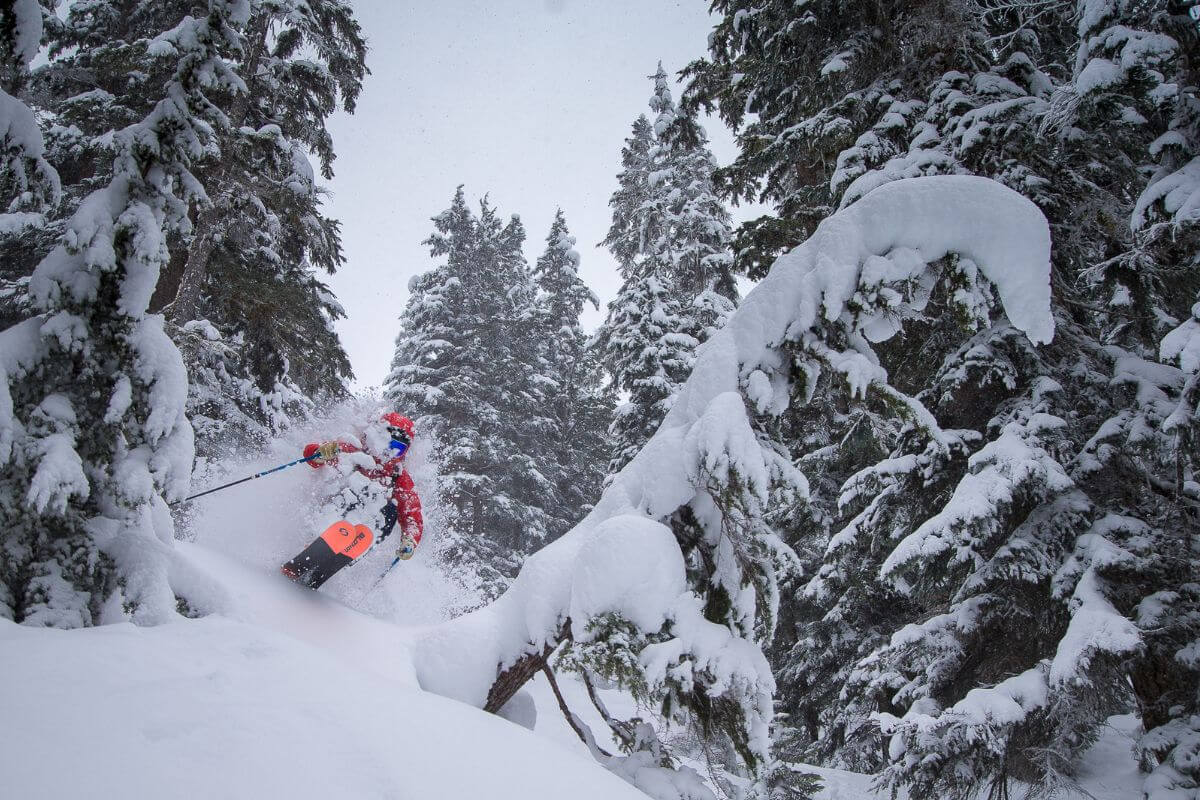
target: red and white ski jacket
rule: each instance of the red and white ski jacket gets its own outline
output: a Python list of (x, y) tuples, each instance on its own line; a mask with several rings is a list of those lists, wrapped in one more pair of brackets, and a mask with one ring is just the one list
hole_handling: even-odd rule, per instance
[[(416, 543), (420, 543), (423, 533), (423, 519), (420, 499), (415, 489), (414, 482), (403, 466), (403, 457), (383, 460), (353, 444), (338, 441), (339, 451), (344, 453), (363, 452), (375, 461), (376, 469), (370, 469), (360, 466), (356, 467), (357, 471), (372, 480), (391, 486), (392, 492), (392, 499), (397, 509), (397, 521), (402, 533), (411, 536)], [(303, 453), (306, 458), (316, 453), (320, 443), (309, 443), (304, 449)], [(316, 468), (336, 462), (336, 458), (330, 461), (309, 461), (309, 466)]]

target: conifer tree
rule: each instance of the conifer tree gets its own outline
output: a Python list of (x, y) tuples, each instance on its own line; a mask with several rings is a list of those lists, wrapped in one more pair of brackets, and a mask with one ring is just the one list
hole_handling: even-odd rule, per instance
[(683, 105), (717, 112), (738, 135), (740, 151), (733, 164), (719, 171), (716, 179), (729, 200), (772, 203), (775, 211), (739, 227), (735, 247), (739, 271), (759, 279), (778, 254), (802, 242), (837, 206), (831, 177), (842, 165), (840, 155), (887, 116), (893, 124), (874, 131), (869, 166), (878, 166), (908, 144), (901, 122), (914, 111), (905, 103), (924, 100), (930, 84), (953, 69), (970, 75), (987, 50), (975, 14), (964, 5), (910, 4), (886, 8), (868, 3), (810, 3), (801, 8), (786, 0), (716, 0), (711, 10), (720, 17), (709, 39), (709, 57), (690, 64), (682, 73), (690, 79)]
[(177, 325), (202, 316), (245, 338), (249, 374), (267, 394), (279, 383), (292, 383), (306, 395), (318, 399), (340, 395), (351, 372), (349, 362), (330, 324), (345, 314), (317, 274), (334, 272), (343, 262), (338, 223), (321, 213), (322, 195), (305, 152), (316, 154), (323, 177), (332, 179), (335, 154), (325, 120), (339, 107), (353, 113), (365, 71), (365, 40), (349, 5), (339, 0), (258, 3), (248, 26), (249, 40), (238, 69), (248, 76), (248, 95), (235, 100), (230, 110), (232, 139), (222, 144), (227, 156), (205, 181), (216, 188), (213, 205), (200, 215), (183, 264), (175, 263), (160, 287), (160, 302), (169, 303), (168, 315)]
[[(1133, 74), (1144, 79), (1162, 70), (1174, 83), (1168, 94), (1168, 125), (1146, 149), (1156, 166), (1134, 206), (1130, 221), (1135, 244), (1124, 258), (1115, 259), (1123, 268), (1110, 282), (1115, 285), (1110, 305), (1138, 308), (1145, 323), (1136, 326), (1153, 345), (1164, 321), (1171, 320), (1157, 344), (1159, 359), (1181, 370), (1183, 378), (1176, 406), (1161, 423), (1159, 441), (1159, 488), (1173, 494), (1176, 501), (1190, 507), (1190, 524), (1179, 525), (1176, 508), (1167, 507), (1150, 519), (1155, 538), (1141, 567), (1155, 578), (1154, 589), (1138, 605), (1136, 618), (1148, 651), (1138, 678), (1139, 700), (1145, 733), (1138, 745), (1144, 762), (1154, 766), (1143, 787), (1148, 800), (1158, 800), (1200, 792), (1200, 613), (1200, 574), (1195, 553), (1200, 546), (1195, 530), (1196, 503), (1200, 498), (1195, 481), (1200, 401), (1200, 322), (1200, 216), (1195, 213), (1200, 196), (1200, 106), (1195, 93), (1200, 77), (1195, 61), (1179, 50), (1161, 47), (1147, 50), (1150, 62), (1137, 62)], [(1195, 47), (1198, 37), (1191, 18), (1165, 20), (1165, 33), (1184, 46)], [(1146, 26), (1153, 34), (1155, 26), (1140, 19), (1142, 30), (1115, 14), (1109, 20), (1134, 41), (1147, 38)], [(1111, 59), (1126, 68), (1128, 59)]]
[[(32, 240), (45, 228), (48, 214), (60, 200), (61, 186), (59, 175), (47, 159), (45, 144), (34, 111), (18, 98), (28, 83), (30, 61), (36, 56), (43, 33), (43, 8), (37, 0), (20, 0), (6, 5), (0, 12), (0, 181), (0, 241)], [(25, 290), (28, 276), (23, 259), (0, 258), (0, 326), (6, 327), (26, 315)]]
[(690, 367), (697, 342), (692, 336), (684, 332), (688, 326), (674, 293), (674, 285), (662, 277), (651, 275), (626, 279), (616, 297), (609, 305), (609, 314), (597, 340), (615, 387), (629, 395), (628, 400), (617, 408), (609, 431), (610, 447), (613, 453), (607, 469), (613, 475), (636, 454), (661, 422)]
[(391, 370), (385, 384), (388, 400), (395, 407), (413, 411), (420, 433), (434, 438), (443, 478), (437, 491), (452, 515), (445, 533), (448, 555), (463, 566), (472, 566), (480, 575), (483, 585), (495, 591), (512, 565), (496, 539), (483, 533), (483, 503), (481, 478), (474, 473), (475, 464), (482, 461), (480, 454), (482, 427), (498, 418), (490, 408), (474, 412), (483, 341), (478, 341), (466, 327), (466, 316), (474, 301), (469, 293), (479, 225), (470, 211), (460, 185), (449, 208), (434, 218), (435, 232), (427, 241), (433, 257), (445, 259), (439, 266), (412, 279), (409, 285), (410, 297), (402, 315)]
[[(1148, 6), (1081, 4), (1077, 30), (1056, 10), (989, 9), (975, 17), (956, 17), (954, 7), (913, 7), (877, 21), (840, 9), (728, 2), (707, 62), (691, 65), (690, 103), (716, 106), (735, 124), (758, 112), (741, 133), (742, 157), (722, 176), (731, 195), (773, 200), (779, 217), (744, 229), (737, 257), (751, 267), (805, 233), (833, 206), (851, 207), (898, 178), (943, 172), (985, 174), (1027, 195), (1046, 213), (1054, 239), (1055, 340), (1036, 348), (998, 313), (995, 294), (966, 259), (951, 260), (937, 284), (859, 287), (854, 313), (890, 308), (888, 323), (860, 330), (796, 332), (809, 408), (784, 427), (785, 442), (801, 461), (835, 465), (839, 481), (814, 483), (810, 505), (780, 522), (794, 543), (812, 542), (814, 531), (827, 530), (823, 561), (791, 615), (800, 629), (787, 657), (776, 651), (793, 725), (809, 739), (807, 754), (833, 764), (884, 771), (885, 780), (923, 796), (965, 797), (987, 785), (1000, 797), (1014, 776), (1051, 790), (1070, 784), (1073, 760), (1095, 738), (1107, 715), (1135, 709), (1166, 733), (1145, 747), (1168, 760), (1157, 789), (1195, 785), (1187, 770), (1196, 667), (1186, 654), (1197, 629), (1187, 556), (1195, 538), (1179, 524), (1190, 501), (1179, 491), (1191, 469), (1191, 450), (1178, 451), (1173, 409), (1186, 406), (1187, 384), (1180, 371), (1153, 362), (1155, 319), (1179, 318), (1153, 254), (1121, 229), (1151, 133), (1174, 43), (1154, 33)], [(802, 344), (813, 336), (863, 349), (888, 376), (863, 397), (840, 395), (818, 375), (837, 365)], [(904, 33), (926, 14), (946, 15), (927, 29), (962, 31), (937, 42)], [(1173, 187), (1168, 183), (1138, 207), (1148, 210)], [(1182, 333), (1162, 353), (1171, 359), (1182, 351)], [(1153, 146), (1156, 155), (1180, 139), (1170, 136)], [(1163, 626), (1165, 606), (1179, 623)]]
[(504, 225), (493, 207), (484, 199), (478, 215), (471, 214), (460, 186), (449, 209), (434, 218), (435, 232), (427, 241), (435, 258), (444, 258), (443, 264), (413, 280), (386, 388), (390, 403), (415, 412), (419, 426), (435, 437), (443, 480), (437, 491), (452, 514), (450, 551), (465, 566), (477, 565), (492, 590), (515, 573), (524, 555), (546, 542), (555, 529), (551, 514), (556, 488), (542, 461), (544, 439), (554, 437), (554, 422), (540, 374), (546, 363), (534, 282), (523, 255), (524, 229), (516, 216)]
[(618, 410), (611, 431), (614, 453), (608, 471), (614, 474), (636, 453), (661, 422), (692, 361), (694, 351), (731, 312), (737, 293), (731, 270), (729, 214), (715, 194), (713, 178), (716, 163), (707, 148), (706, 134), (692, 115), (679, 113), (671, 96), (665, 72), (659, 64), (649, 108), (657, 114), (653, 123), (639, 116), (623, 151), (619, 187), (610, 200), (614, 219), (604, 243), (617, 259), (624, 282), (595, 341), (614, 385), (631, 396)]
[(646, 262), (647, 243), (661, 236), (661, 216), (652, 212), (658, 192), (650, 180), (652, 168), (651, 152), (655, 145), (653, 129), (644, 114), (636, 119), (622, 152), (622, 170), (618, 176), (619, 188), (608, 201), (613, 210), (612, 224), (603, 243), (616, 257), (624, 280), (616, 298), (609, 304), (608, 315), (595, 338), (595, 347), (616, 388), (630, 394), (630, 400), (618, 407), (610, 431), (612, 454), (607, 473), (613, 474), (628, 462), (661, 421), (688, 364), (694, 341), (682, 334), (684, 328), (676, 301), (671, 298), (664, 280), (654, 272), (655, 262)]
[(3, 520), (4, 588), (0, 614), (27, 624), (71, 627), (118, 619), (127, 612), (140, 623), (161, 622), (175, 615), (177, 600), (168, 581), (167, 559), (173, 531), (163, 495), (181, 495), (190, 474), (194, 438), (184, 414), (187, 375), (177, 350), (164, 333), (161, 318), (145, 313), (159, 273), (168, 258), (166, 230), (186, 231), (188, 206), (203, 199), (203, 189), (190, 168), (203, 156), (215, 154), (214, 136), (228, 121), (212, 98), (245, 92), (245, 84), (229, 64), (245, 42), (239, 30), (248, 22), (245, 3), (210, 0), (205, 16), (187, 18), (157, 35), (146, 48), (173, 65), (159, 99), (145, 116), (112, 134), (110, 180), (79, 203), (58, 246), (37, 266), (29, 293), (37, 315), (0, 333), (4, 378), (0, 391), (0, 457), (4, 465), (0, 497)]
[(659, 113), (653, 126), (658, 145), (651, 150), (652, 182), (662, 198), (661, 212), (664, 219), (661, 235), (667, 240), (651, 246), (668, 256), (681, 293), (691, 307), (688, 311), (695, 319), (690, 333), (701, 342), (709, 337), (713, 329), (720, 326), (733, 308), (738, 296), (733, 274), (731, 217), (723, 201), (718, 196), (713, 182), (717, 164), (707, 145), (707, 134), (690, 111), (677, 109), (672, 99), (665, 71), (660, 63), (654, 76), (655, 90), (650, 107)]
[[(338, 0), (299, 3), (252, 0), (244, 47), (233, 55), (238, 73), (247, 76), (247, 93), (213, 95), (229, 123), (214, 142), (224, 156), (195, 168), (208, 193), (188, 230), (172, 234), (170, 260), (151, 300), (150, 311), (167, 311), (169, 335), (187, 352), (191, 374), (189, 413), (205, 421), (197, 429), (201, 451), (211, 456), (226, 442), (263, 436), (322, 399), (340, 394), (351, 367), (331, 324), (344, 313), (318, 275), (333, 270), (343, 262), (337, 224), (321, 212), (322, 197), (306, 153), (316, 153), (325, 177), (332, 177), (333, 148), (324, 120), (339, 106), (352, 111), (364, 73), (365, 42), (348, 6)], [(173, 0), (127, 8), (111, 2), (72, 4), (65, 19), (50, 24), (51, 60), (34, 75), (33, 92), (48, 120), (49, 157), (62, 171), (70, 204), (109, 179), (111, 131), (143, 117), (155, 101), (157, 88), (169, 77), (170, 53), (145, 46), (157, 33), (194, 13), (193, 2)], [(50, 248), (66, 220), (59, 219), (42, 235), (3, 236), (0, 246), (18, 282)], [(20, 317), (20, 291), (6, 312)]]
[(650, 151), (654, 143), (654, 135), (650, 122), (643, 113), (635, 120), (622, 152), (622, 171), (617, 175), (618, 187), (608, 202), (613, 211), (610, 229), (601, 244), (609, 249), (617, 260), (623, 276), (627, 276), (634, 271), (644, 251), (645, 241), (656, 232), (647, 230), (647, 225), (654, 221), (641, 211), (647, 206), (651, 196), (650, 175)]
[(539, 293), (534, 339), (542, 344), (543, 368), (537, 376), (535, 389), (544, 399), (546, 414), (553, 426), (541, 441), (540, 469), (554, 489), (547, 509), (551, 516), (550, 539), (558, 536), (574, 525), (599, 494), (607, 462), (608, 444), (606, 431), (613, 404), (603, 387), (601, 371), (579, 322), (585, 304), (598, 307), (599, 301), (578, 275), (580, 257), (561, 209), (557, 211), (546, 240), (546, 249), (532, 270)]

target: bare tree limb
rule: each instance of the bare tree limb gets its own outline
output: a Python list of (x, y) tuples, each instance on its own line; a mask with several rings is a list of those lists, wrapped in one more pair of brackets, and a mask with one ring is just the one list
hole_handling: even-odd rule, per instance
[(582, 742), (588, 747), (597, 751), (606, 757), (612, 758), (612, 754), (603, 749), (595, 742), (594, 737), (585, 734), (580, 726), (580, 722), (570, 710), (564, 699), (548, 662), (543, 661), (542, 669), (548, 680), (563, 715)]
[(618, 720), (612, 716), (599, 696), (589, 673), (586, 669), (581, 669), (581, 675), (589, 696), (593, 704), (613, 733), (625, 747), (632, 748), (635, 742), (631, 724), (627, 721)]

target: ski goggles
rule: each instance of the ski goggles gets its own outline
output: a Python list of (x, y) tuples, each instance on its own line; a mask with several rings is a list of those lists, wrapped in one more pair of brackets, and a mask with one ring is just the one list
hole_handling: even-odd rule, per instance
[(395, 453), (397, 457), (403, 456), (409, 447), (411, 439), (407, 431), (401, 427), (388, 426), (387, 430), (391, 438), (389, 444), (389, 448)]

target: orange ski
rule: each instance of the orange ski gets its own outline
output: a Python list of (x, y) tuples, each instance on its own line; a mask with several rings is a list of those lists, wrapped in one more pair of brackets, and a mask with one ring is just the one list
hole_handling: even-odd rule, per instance
[(303, 551), (281, 567), (281, 572), (291, 580), (314, 589), (318, 588), (337, 572), (367, 551), (373, 542), (373, 533), (368, 526), (361, 524), (356, 525), (344, 519), (331, 525)]
[(352, 560), (360, 556), (369, 548), (373, 541), (373, 535), (369, 527), (363, 524), (355, 525), (347, 521), (343, 520), (330, 525), (320, 536), (333, 552), (347, 556)]

